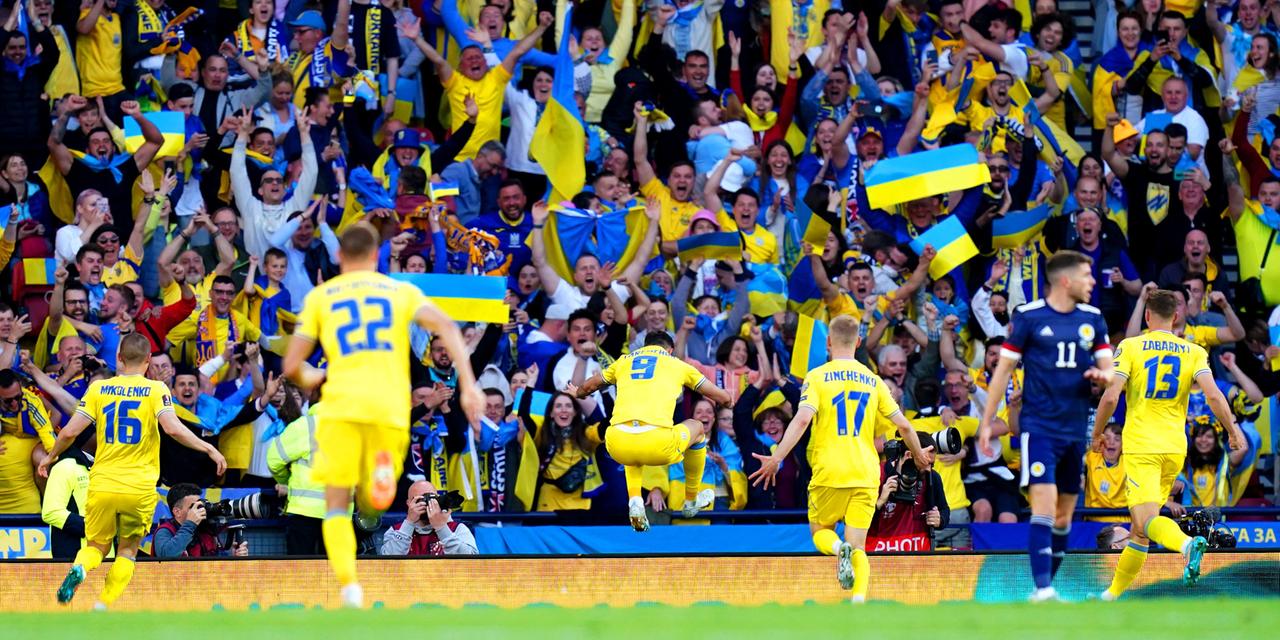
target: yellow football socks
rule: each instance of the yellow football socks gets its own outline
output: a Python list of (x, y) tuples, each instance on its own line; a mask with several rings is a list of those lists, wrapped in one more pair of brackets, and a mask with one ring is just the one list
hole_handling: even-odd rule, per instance
[(102, 553), (97, 549), (86, 544), (77, 554), (73, 563), (81, 566), (86, 574), (96, 568), (102, 563), (103, 557)]
[(356, 539), (350, 516), (344, 511), (328, 514), (322, 524), (322, 536), (325, 544), (328, 560), (340, 584), (344, 586), (356, 583)]
[(1190, 541), (1190, 537), (1183, 533), (1175, 521), (1165, 516), (1157, 516), (1149, 522), (1146, 528), (1147, 538), (1159, 544), (1166, 549), (1183, 553), (1186, 546)]
[(812, 537), (814, 545), (819, 552), (826, 555), (835, 555), (841, 542), (839, 537), (833, 529), (820, 529), (813, 533)]
[(1147, 557), (1148, 547), (1134, 542), (1130, 541), (1123, 550), (1117, 563), (1113, 580), (1107, 591), (1112, 598), (1117, 598), (1125, 592), (1141, 570)]
[(121, 595), (133, 576), (135, 567), (135, 560), (117, 556), (107, 574), (105, 585), (100, 598), (104, 604), (112, 604)]
[(687, 450), (684, 455), (683, 468), (685, 476), (685, 499), (694, 502), (701, 488), (706, 458), (706, 446), (704, 441)]
[(865, 600), (869, 587), (869, 561), (864, 549), (854, 549), (852, 556), (852, 562), (854, 573), (854, 582), (852, 590), (853, 597)]
[(643, 481), (643, 466), (625, 465), (624, 469), (626, 485), (629, 498), (636, 498), (641, 496)]

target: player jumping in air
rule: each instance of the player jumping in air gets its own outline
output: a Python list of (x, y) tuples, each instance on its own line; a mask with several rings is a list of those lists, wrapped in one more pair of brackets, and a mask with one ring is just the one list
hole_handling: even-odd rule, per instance
[[(853, 589), (853, 602), (865, 602), (869, 584), (869, 564), (865, 551), (866, 535), (874, 514), (881, 473), (875, 442), (877, 424), (893, 424), (913, 454), (912, 459), (923, 472), (932, 460), (932, 449), (921, 450), (916, 432), (900, 411), (885, 382), (853, 358), (859, 341), (859, 322), (851, 316), (839, 316), (830, 323), (828, 346), (832, 361), (809, 372), (804, 380), (798, 409), (772, 456), (753, 454), (762, 464), (751, 477), (754, 484), (762, 484), (766, 490), (773, 482), (780, 465), (798, 443), (812, 420), (814, 425), (807, 454), (813, 472), (809, 487), (808, 519), (816, 548), (822, 553), (838, 556), (837, 577), (843, 589)], [(833, 529), (842, 520), (845, 524), (845, 541), (841, 541)]]
[(618, 389), (610, 427), (606, 432), (605, 443), (610, 456), (624, 466), (629, 500), (628, 507), (631, 524), (636, 531), (647, 531), (649, 525), (641, 493), (643, 466), (666, 466), (682, 461), (686, 480), (686, 494), (682, 515), (691, 518), (714, 503), (713, 489), (701, 489), (706, 457), (706, 440), (701, 423), (692, 419), (672, 425), (675, 406), (686, 386), (722, 406), (730, 406), (732, 400), (728, 392), (713, 385), (694, 367), (672, 356), (674, 344), (669, 336), (662, 332), (649, 332), (643, 348), (633, 351), (614, 361), (608, 368), (585, 381), (580, 387), (569, 384), (565, 391), (581, 399), (607, 384), (617, 385)]
[[(477, 388), (463, 339), (456, 325), (417, 289), (376, 272), (379, 235), (372, 226), (361, 221), (346, 230), (340, 239), (339, 254), (342, 274), (318, 286), (308, 294), (283, 365), (284, 374), (306, 391), (323, 384), (323, 397), (316, 435), (318, 451), (312, 477), (326, 485), (326, 511), (322, 532), (328, 559), (341, 586), (344, 605), (362, 607), (363, 593), (356, 576), (356, 541), (349, 513), (353, 495), (361, 516), (381, 515), (393, 502), (408, 443), (411, 405), (409, 370), (411, 322), (429, 330), (444, 343), (457, 368), (461, 406), (472, 424), (478, 423), (485, 399)], [(318, 340), (328, 359), (327, 370), (316, 369), (305, 362)]]
[(1127, 589), (1145, 563), (1150, 539), (1171, 550), (1179, 550), (1187, 559), (1183, 580), (1189, 587), (1199, 579), (1201, 559), (1208, 543), (1203, 537), (1187, 537), (1173, 520), (1158, 513), (1170, 493), (1175, 479), (1182, 469), (1187, 449), (1186, 420), (1191, 385), (1197, 382), (1217, 420), (1227, 426), (1232, 449), (1245, 447), (1245, 437), (1235, 422), (1229, 404), (1214, 380), (1204, 348), (1173, 335), (1178, 303), (1173, 292), (1155, 289), (1148, 295), (1144, 317), (1151, 332), (1122, 341), (1115, 352), (1115, 376), (1098, 405), (1093, 437), (1094, 449), (1102, 450), (1102, 431), (1115, 410), (1121, 393), (1126, 391), (1126, 415), (1122, 458), (1126, 476), (1127, 505), (1131, 513), (1131, 537), (1119, 559), (1111, 586), (1100, 596), (1105, 600), (1115, 600)]
[(199, 439), (176, 417), (168, 389), (163, 383), (143, 377), (150, 361), (151, 343), (145, 336), (134, 332), (122, 338), (117, 356), (119, 376), (92, 382), (67, 426), (60, 431), (54, 446), (37, 468), (41, 477), (47, 477), (50, 466), (67, 450), (86, 427), (95, 426), (97, 443), (85, 508), (85, 545), (56, 593), (59, 603), (69, 603), (88, 572), (99, 566), (117, 536), (116, 554), (100, 597), (99, 609), (111, 604), (121, 595), (133, 576), (138, 547), (150, 526), (158, 498), (155, 486), (159, 477), (160, 428), (182, 445), (206, 453), (215, 463), (218, 476), (225, 472), (225, 460), (215, 447)]
[[(1045, 298), (1018, 307), (1011, 318), (1011, 331), (1002, 348), (1000, 360), (988, 388), (1004, 389), (1020, 359), (1024, 370), (1024, 390), (1019, 417), (1021, 445), (1021, 485), (1028, 491), (1031, 512), (1028, 548), (1031, 572), (1036, 588), (1031, 601), (1059, 599), (1051, 583), (1065, 555), (1072, 517), (1081, 483), (1091, 397), (1091, 381), (1111, 382), (1112, 354), (1105, 322), (1098, 308), (1088, 305), (1095, 282), (1090, 258), (1076, 251), (1060, 251), (1047, 261), (1045, 271), (1050, 290)], [(990, 441), (998, 403), (990, 402), (985, 406), (978, 436), (980, 451), (992, 456)]]

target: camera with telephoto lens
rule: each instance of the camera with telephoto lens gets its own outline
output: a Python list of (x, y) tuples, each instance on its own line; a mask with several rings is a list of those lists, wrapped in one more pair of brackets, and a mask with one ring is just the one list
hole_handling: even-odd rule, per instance
[(211, 502), (204, 499), (200, 501), (204, 506), (206, 513), (205, 523), (212, 527), (221, 528), (231, 519), (242, 520), (267, 519), (279, 516), (282, 510), (282, 499), (274, 492), (257, 492), (237, 498)]
[[(952, 455), (959, 452), (962, 447), (962, 438), (957, 428), (947, 427), (932, 433), (918, 433), (921, 450), (933, 446), (935, 455)], [(914, 464), (903, 463), (901, 470), (896, 472), (898, 479), (898, 487), (890, 495), (890, 499), (897, 502), (914, 503), (918, 495), (920, 471)], [(900, 440), (890, 440), (884, 444), (884, 453), (890, 473), (893, 474), (900, 459), (904, 457), (908, 449), (906, 443)]]
[(425, 494), (418, 497), (417, 502), (421, 504), (427, 504), (428, 500), (436, 501), (439, 507), (443, 511), (454, 511), (459, 509), (463, 506), (464, 498), (457, 490), (446, 491), (433, 494)]
[(1205, 538), (1210, 549), (1236, 548), (1237, 540), (1230, 530), (1216, 526), (1221, 516), (1220, 508), (1214, 507), (1208, 507), (1201, 510), (1189, 513), (1178, 519), (1178, 524), (1181, 530), (1187, 535), (1193, 537), (1199, 536)]

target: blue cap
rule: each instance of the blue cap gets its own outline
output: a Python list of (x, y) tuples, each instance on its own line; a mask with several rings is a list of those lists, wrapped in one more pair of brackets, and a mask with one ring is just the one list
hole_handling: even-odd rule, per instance
[(299, 28), (308, 28), (322, 31), (326, 31), (326, 26), (320, 12), (313, 10), (307, 10), (299, 14), (295, 20), (289, 22), (289, 26)]
[(394, 148), (407, 148), (422, 149), (420, 134), (417, 130), (407, 128), (399, 130), (395, 133), (391, 147)]

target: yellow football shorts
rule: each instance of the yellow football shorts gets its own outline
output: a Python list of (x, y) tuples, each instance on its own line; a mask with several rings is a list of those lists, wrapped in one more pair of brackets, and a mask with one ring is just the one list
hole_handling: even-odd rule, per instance
[(854, 488), (841, 488), (810, 486), (808, 494), (808, 520), (810, 524), (815, 524), (825, 528), (833, 527), (837, 522), (843, 521), (847, 527), (859, 529), (868, 529), (874, 515), (877, 493), (875, 488), (862, 487)]
[(686, 450), (690, 445), (691, 436), (688, 427), (680, 423), (672, 427), (661, 427), (632, 421), (612, 426), (606, 431), (605, 442), (609, 454), (618, 463), (629, 466), (665, 466), (682, 461)]
[(154, 490), (144, 493), (123, 493), (95, 491), (90, 487), (85, 508), (85, 537), (89, 541), (108, 546), (117, 535), (122, 539), (141, 538), (145, 536), (151, 525), (158, 500), (158, 495)]
[(316, 482), (335, 487), (354, 487), (367, 485), (371, 479), (377, 454), (383, 450), (390, 454), (395, 476), (399, 478), (407, 451), (410, 436), (409, 431), (405, 429), (319, 418), (316, 433), (318, 449), (311, 476)]
[(1164, 505), (1171, 491), (1173, 483), (1183, 467), (1186, 454), (1136, 454), (1122, 453), (1126, 477), (1126, 504), (1130, 508), (1146, 503)]

